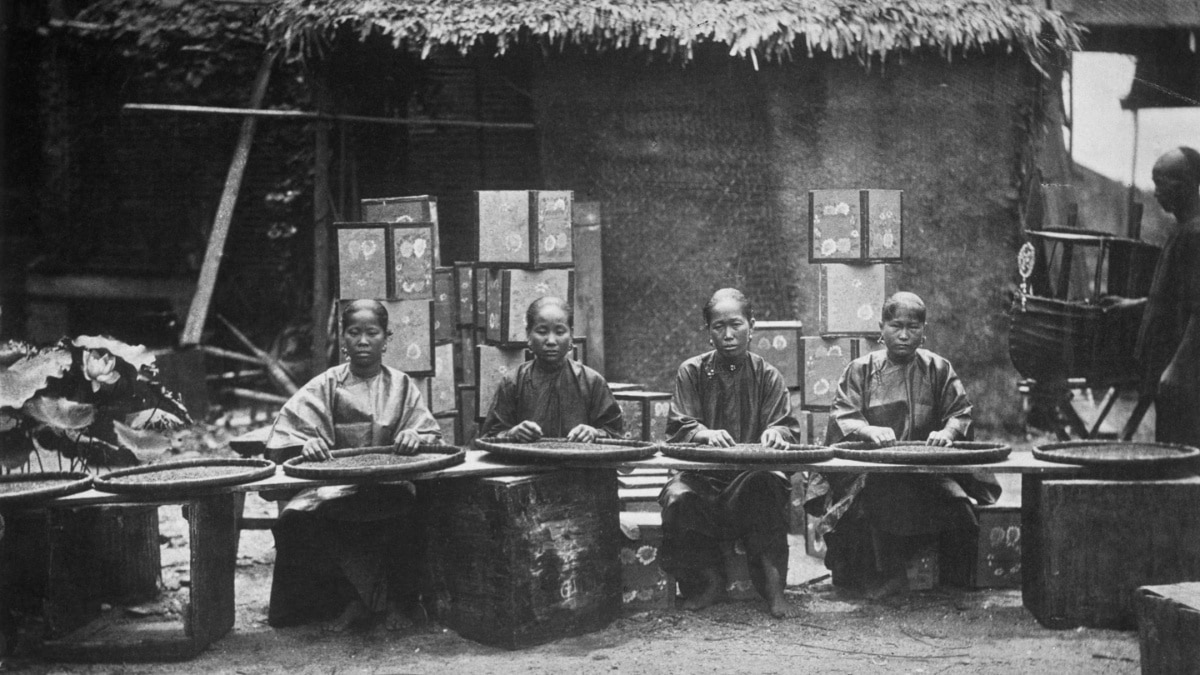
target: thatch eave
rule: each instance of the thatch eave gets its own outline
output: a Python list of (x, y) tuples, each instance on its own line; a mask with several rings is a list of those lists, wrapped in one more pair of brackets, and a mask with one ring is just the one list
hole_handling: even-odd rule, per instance
[(530, 0), (478, 0), (469, 3), (452, 0), (280, 0), (262, 22), (273, 42), (290, 53), (319, 54), (331, 38), (343, 30), (352, 30), (363, 38), (377, 34), (424, 56), (443, 48), (465, 53), (483, 47), (500, 54), (531, 40), (544, 46), (578, 45), (596, 51), (637, 48), (689, 58), (697, 44), (716, 42), (728, 47), (730, 54), (771, 61), (789, 58), (795, 50), (868, 60), (902, 52), (933, 49), (947, 56), (993, 46), (1021, 49), (1038, 65), (1054, 54), (1079, 48), (1080, 29), (1056, 11), (1014, 0)]

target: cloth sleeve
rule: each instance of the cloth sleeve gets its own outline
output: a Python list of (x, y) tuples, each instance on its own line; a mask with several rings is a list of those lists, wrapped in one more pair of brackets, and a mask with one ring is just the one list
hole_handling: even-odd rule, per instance
[(791, 412), (790, 405), (790, 398), (782, 376), (775, 368), (767, 368), (764, 372), (760, 394), (761, 408), (764, 419), (763, 430), (773, 429), (782, 434), (787, 441), (794, 443), (798, 439), (804, 437), (798, 421)]
[(869, 383), (870, 360), (866, 364), (856, 361), (848, 365), (841, 376), (829, 416), (829, 429), (837, 438), (826, 438), (826, 444), (832, 444), (845, 439), (852, 439), (863, 429), (870, 425), (863, 411), (866, 389)]
[(266, 443), (268, 458), (286, 458), (284, 450), (299, 447), (312, 438), (321, 438), (332, 448), (335, 438), (334, 424), (330, 413), (333, 382), (332, 377), (326, 372), (312, 379), (285, 403), (276, 420)]
[(972, 433), (972, 406), (967, 396), (965, 388), (951, 365), (945, 361), (943, 369), (939, 369), (939, 374), (944, 374), (944, 379), (939, 383), (940, 389), (938, 393), (939, 408), (942, 412), (942, 430), (951, 434), (954, 441), (969, 439)]
[(423, 442), (435, 443), (441, 440), (442, 436), (441, 426), (431, 412), (424, 401), (419, 389), (412, 380), (405, 375), (404, 399), (402, 405), (403, 413), (400, 422), (397, 426), (393, 442), (397, 440), (402, 432), (411, 429), (421, 436)]
[(611, 438), (622, 438), (624, 430), (624, 423), (621, 409), (614, 397), (605, 379), (597, 373), (584, 370), (590, 378), (589, 384), (590, 396), (588, 416), (589, 420), (589, 425), (599, 430)]
[(488, 437), (496, 435), (511, 429), (523, 420), (518, 419), (518, 405), (517, 386), (513, 375), (506, 375), (497, 388), (487, 417), (480, 431), (480, 437)]
[(700, 394), (700, 367), (692, 362), (686, 362), (680, 366), (677, 373), (675, 389), (670, 408), (666, 431), (669, 443), (691, 443), (696, 433), (709, 430), (700, 420), (703, 410)]

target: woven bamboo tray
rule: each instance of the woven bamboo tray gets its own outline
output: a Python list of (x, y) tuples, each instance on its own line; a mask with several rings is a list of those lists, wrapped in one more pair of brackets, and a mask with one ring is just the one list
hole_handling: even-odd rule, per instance
[(1167, 467), (1186, 462), (1200, 456), (1200, 449), (1188, 446), (1161, 443), (1113, 441), (1079, 440), (1035, 446), (1032, 451), (1035, 458), (1045, 461), (1085, 466), (1145, 468)]
[(177, 461), (141, 466), (110, 472), (95, 479), (94, 488), (105, 492), (149, 497), (164, 496), (243, 484), (270, 477), (275, 474), (275, 463), (265, 459), (233, 458), (213, 458)]
[(332, 459), (321, 461), (309, 461), (301, 457), (292, 458), (282, 464), (284, 473), (293, 477), (309, 479), (346, 479), (357, 482), (370, 482), (389, 479), (401, 476), (438, 470), (462, 463), (465, 459), (465, 450), (454, 446), (433, 444), (421, 444), (415, 454), (396, 453), (394, 446), (373, 446), (354, 449), (335, 450), (331, 452)]
[(46, 500), (85, 491), (92, 485), (92, 475), (80, 472), (47, 472), (45, 473), (13, 474), (0, 477), (0, 504)]
[(507, 441), (498, 441), (493, 437), (478, 439), (474, 442), (477, 448), (510, 460), (541, 462), (572, 461), (595, 461), (599, 462), (634, 461), (651, 458), (657, 451), (659, 446), (649, 442), (618, 439), (598, 439), (592, 443), (571, 442), (561, 438), (544, 438), (532, 443), (523, 443)]
[(730, 447), (720, 447), (697, 444), (668, 444), (660, 450), (666, 456), (682, 460), (691, 461), (738, 464), (745, 463), (812, 463), (826, 461), (834, 457), (834, 450), (826, 446), (791, 444), (787, 450), (774, 449), (757, 444), (737, 444)]
[(865, 442), (846, 442), (835, 444), (833, 448), (838, 458), (868, 462), (898, 464), (983, 464), (997, 462), (1007, 458), (1012, 448), (1006, 444), (960, 441), (949, 447), (931, 446), (925, 443), (905, 442), (881, 448)]

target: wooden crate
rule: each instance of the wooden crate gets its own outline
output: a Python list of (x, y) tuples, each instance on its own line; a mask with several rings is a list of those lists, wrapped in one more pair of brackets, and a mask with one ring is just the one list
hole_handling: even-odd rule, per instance
[[(434, 374), (435, 363), (433, 322), (434, 318), (434, 304), (432, 300), (414, 300), (410, 301), (382, 301), (389, 315), (389, 330), (393, 333), (387, 343), (389, 348), (383, 354), (383, 364), (415, 376), (425, 376)], [(342, 312), (350, 300), (340, 300), (338, 310), (339, 323), (338, 332), (342, 332), (341, 320)], [(340, 354), (340, 362), (346, 362), (346, 354)]]
[(458, 446), (464, 443), (459, 435), (460, 427), (458, 421), (459, 415), (457, 410), (449, 410), (447, 411), (434, 413), (434, 417), (438, 422), (441, 429), (443, 443)]
[(436, 344), (444, 344), (453, 342), (455, 338), (458, 308), (456, 304), (456, 297), (453, 276), (453, 268), (445, 267), (435, 268), (434, 275), (434, 339)]
[(815, 445), (823, 445), (826, 443), (827, 431), (829, 420), (829, 411), (827, 410), (810, 410), (806, 411), (808, 442)]
[(409, 223), (392, 223), (358, 222), (360, 223), (334, 223), (337, 254), (338, 297), (343, 299), (416, 300), (433, 299), (434, 241), (435, 225), (429, 222)]
[(657, 609), (667, 610), (674, 608), (675, 592), (675, 578), (663, 571), (658, 557), (662, 542), (661, 514), (655, 512), (641, 511), (625, 511), (620, 514), (623, 538), (619, 554), (622, 576), (622, 602), (625, 609), (633, 612)]
[(847, 366), (862, 354), (863, 342), (860, 338), (848, 337), (827, 337), (807, 336), (802, 338), (803, 350), (803, 378), (801, 383), (802, 405), (807, 408), (814, 407), (823, 408), (833, 405), (840, 379)]
[(975, 510), (980, 525), (979, 536), (969, 577), (965, 579), (965, 585), (975, 588), (1020, 588), (1022, 556), (1021, 545), (1021, 515), (1019, 506), (978, 505)]
[(476, 364), (475, 353), (476, 340), (474, 327), (467, 327), (458, 329), (458, 336), (454, 346), (454, 353), (456, 376), (456, 382), (473, 384), (476, 380), (476, 373), (475, 368)]
[(565, 470), (527, 476), (455, 479), (430, 483), (429, 583), (438, 620), (463, 636), (493, 646), (515, 649), (599, 630), (618, 616), (621, 609), (620, 528), (615, 470)]
[(782, 373), (785, 384), (789, 389), (800, 387), (803, 379), (802, 321), (756, 321), (753, 329), (752, 350)]
[(501, 191), (475, 191), (474, 204), (478, 229), (476, 260), (485, 264), (529, 265), (533, 261), (530, 243), (530, 201), (529, 192), (524, 190), (505, 190)]
[(1052, 628), (1087, 627), (1131, 630), (1136, 626), (1135, 593), (1139, 586), (1169, 584), (1200, 579), (1200, 488), (1200, 476), (1129, 481), (1092, 479), (1050, 479), (1027, 474), (1022, 481), (1022, 584), (1024, 604), (1041, 624)]
[(809, 194), (809, 263), (901, 262), (903, 246), (903, 192), (898, 190), (811, 190)]
[(554, 296), (569, 302), (573, 292), (574, 274), (570, 269), (523, 270), (519, 269), (492, 269), (488, 271), (487, 292), (487, 312), (486, 333), (488, 343), (513, 346), (526, 344), (525, 319), (529, 305), (541, 297)]
[(500, 382), (507, 375), (514, 372), (525, 360), (525, 348), (514, 349), (489, 345), (476, 345), (476, 383), (477, 388), (476, 409), (480, 418), (484, 418), (488, 413)]
[(453, 364), (454, 354), (454, 344), (447, 343), (434, 347), (435, 366), (433, 375), (429, 378), (430, 386), (428, 404), (430, 411), (436, 414), (453, 410), (457, 408), (455, 383), (455, 376)]
[(1137, 589), (1135, 599), (1138, 622), (1141, 671), (1144, 675), (1169, 675), (1200, 672), (1200, 582), (1187, 582), (1175, 584), (1142, 587)]
[(455, 262), (453, 269), (456, 306), (456, 326), (461, 327), (473, 325), (476, 319), (475, 312), (475, 270), (471, 262)]
[(572, 207), (573, 191), (530, 191), (529, 196), (530, 233), (531, 249), (531, 264), (540, 267), (573, 265)]
[(474, 268), (473, 274), (474, 302), (474, 320), (470, 323), (477, 328), (486, 328), (487, 320), (487, 299), (488, 267), (477, 264)]
[(890, 280), (887, 265), (858, 265), (824, 264), (819, 266), (818, 307), (818, 331), (822, 336), (842, 335), (878, 336), (882, 307), (887, 297)]
[(479, 418), (477, 406), (477, 389), (476, 385), (459, 384), (456, 388), (458, 419), (458, 426), (456, 433), (462, 444), (469, 444), (477, 437)]
[(437, 197), (429, 195), (364, 199), (360, 200), (360, 214), (363, 221), (372, 222), (407, 223), (428, 222), (434, 225), (432, 245), (434, 266), (440, 264)]
[(666, 439), (666, 427), (669, 416), (672, 394), (664, 392), (634, 391), (619, 391), (613, 394), (622, 411), (626, 439), (659, 442)]

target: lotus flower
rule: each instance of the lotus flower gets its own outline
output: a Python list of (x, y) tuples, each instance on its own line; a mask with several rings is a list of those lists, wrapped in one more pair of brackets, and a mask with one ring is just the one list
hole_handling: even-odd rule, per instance
[(86, 349), (83, 353), (83, 374), (91, 384), (93, 391), (98, 391), (102, 386), (115, 384), (121, 376), (116, 367), (117, 363), (115, 355), (103, 349)]

